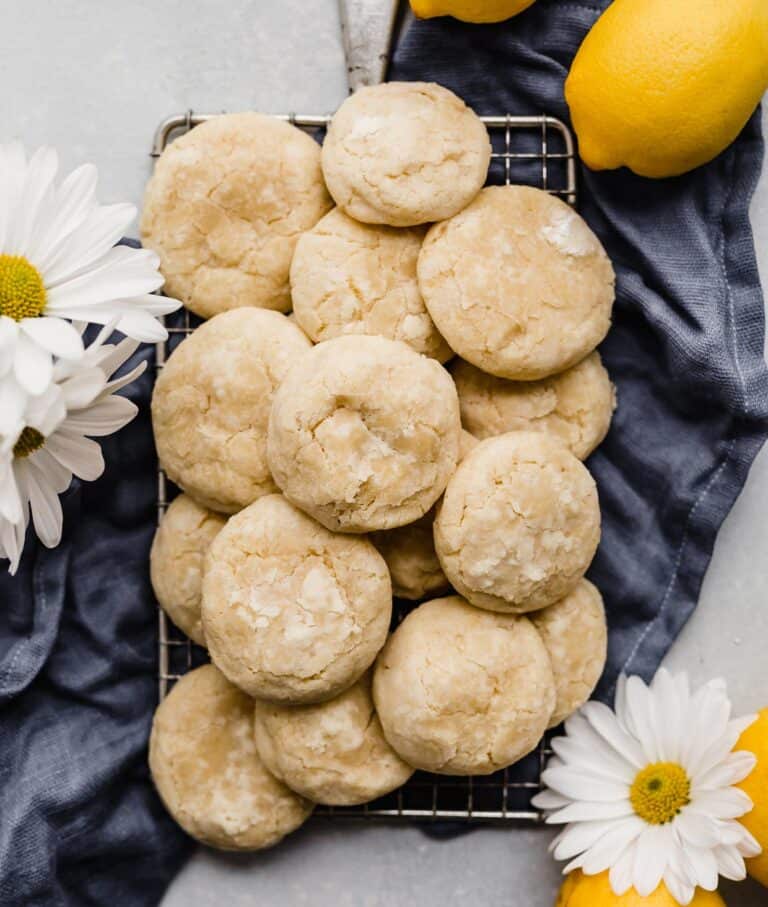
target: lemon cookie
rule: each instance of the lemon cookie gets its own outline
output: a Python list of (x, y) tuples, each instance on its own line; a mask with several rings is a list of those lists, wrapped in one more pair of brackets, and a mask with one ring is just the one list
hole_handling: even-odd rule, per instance
[(317, 803), (338, 806), (363, 804), (386, 794), (404, 784), (413, 773), (413, 769), (399, 758), (384, 738), (379, 720), (375, 713), (371, 693), (371, 675), (368, 671), (358, 682), (335, 698), (319, 704), (304, 706), (284, 706), (257, 701), (255, 707), (255, 732), (257, 749), (264, 763), (274, 775), (303, 796)]
[(496, 611), (527, 612), (551, 605), (570, 592), (589, 566), (600, 539), (600, 511), (595, 483), (585, 466), (560, 442), (541, 433), (515, 432), (484, 440), (466, 457), (450, 480), (435, 522), (435, 547), (443, 569), (453, 587), (476, 606)]
[(253, 736), (253, 705), (251, 700), (232, 684), (212, 665), (205, 665), (187, 674), (176, 684), (155, 712), (149, 746), (149, 763), (155, 785), (170, 814), (186, 832), (204, 844), (226, 850), (256, 850), (272, 846), (301, 825), (314, 807), (269, 773), (258, 756)]
[(580, 216), (566, 204), (543, 190), (522, 186), (486, 187), (462, 213), (429, 229), (419, 257), (418, 280), (426, 306), (442, 335), (457, 354), (490, 374), (514, 380), (535, 380), (562, 371), (586, 357), (608, 333), (614, 298), (614, 270), (601, 244)]
[(289, 269), (296, 240), (301, 233), (314, 226), (332, 205), (321, 176), (320, 148), (313, 139), (292, 125), (268, 116), (248, 112), (219, 116), (198, 126), (169, 145), (159, 159), (145, 195), (140, 228), (143, 245), (159, 253), (166, 294), (179, 298), (190, 309), (205, 318), (235, 307), (256, 306), (281, 311), (290, 310)]
[(456, 596), (429, 601), (410, 613), (391, 636), (376, 663), (373, 688), (375, 704), (387, 741), (406, 762), (423, 770), (447, 774), (489, 774), (516, 761), (535, 748), (548, 726), (555, 704), (555, 685), (549, 658), (541, 637), (527, 618), (514, 615), (493, 613), (472, 607), (463, 599)]
[[(446, 592), (450, 586), (442, 569), (434, 547), (433, 528), (436, 508), (432, 508), (425, 516), (409, 525), (390, 530), (373, 533), (371, 539), (386, 561), (391, 576), (394, 596), (410, 600), (416, 600)], [(478, 443), (476, 438), (462, 430), (460, 442), (460, 460)]]
[(332, 698), (360, 678), (384, 644), (391, 618), (392, 603), (390, 578), (384, 561), (367, 538), (333, 534), (293, 506), (280, 495), (265, 496), (230, 519), (209, 548), (203, 584), (203, 627), (211, 658), (230, 680), (254, 697), (284, 703), (310, 703)]
[(157, 379), (152, 400), (152, 420), (159, 459), (169, 478), (199, 502), (219, 512), (235, 512), (262, 495), (276, 491), (266, 460), (266, 435), (270, 405), (274, 389), (292, 365), (313, 347), (301, 330), (279, 313), (253, 308), (242, 308), (214, 317), (185, 339), (169, 358)]
[(405, 342), (417, 351), (443, 362), (453, 354), (437, 331), (425, 307), (418, 287), (416, 265), (424, 233), (423, 228), (400, 229), (359, 223), (336, 208), (299, 239), (291, 266), (291, 284), (294, 312), (300, 325), (313, 341), (318, 342), (345, 334), (374, 334)]
[(449, 90), (434, 83), (406, 82), (390, 82), (360, 89), (343, 103), (331, 121), (322, 151), (322, 168), (328, 188), (338, 206), (355, 219), (366, 223), (411, 226), (448, 218), (464, 208), (478, 192), (486, 180), (491, 150), (487, 130), (477, 115)]
[(441, 494), (457, 462), (461, 429), (457, 393), (449, 373), (435, 361), (417, 353), (402, 342), (366, 335), (341, 337), (319, 344), (297, 362), (276, 392), (269, 420), (268, 458), (273, 477), (288, 499), (334, 531), (355, 532), (391, 528), (413, 522), (427, 512)]
[(607, 632), (605, 611), (601, 595), (595, 586), (586, 580), (581, 580), (571, 592), (558, 602), (529, 616), (541, 636), (551, 658), (557, 696), (555, 710), (550, 721), (551, 728), (558, 725), (584, 704), (590, 697), (604, 669), (607, 655)]
[(460, 359), (452, 363), (451, 370), (459, 395), (462, 423), (477, 438), (482, 439), (518, 430), (541, 431), (559, 439), (580, 459), (585, 459), (602, 441), (607, 433), (615, 406), (615, 390), (596, 350), (580, 363), (554, 376), (536, 381), (511, 381), (491, 375)]
[(150, 556), (150, 576), (156, 598), (170, 619), (194, 641), (200, 645), (205, 645), (201, 621), (201, 594), (204, 557), (213, 540), (226, 522), (224, 517), (199, 505), (183, 493), (173, 501), (164, 515), (153, 541)]

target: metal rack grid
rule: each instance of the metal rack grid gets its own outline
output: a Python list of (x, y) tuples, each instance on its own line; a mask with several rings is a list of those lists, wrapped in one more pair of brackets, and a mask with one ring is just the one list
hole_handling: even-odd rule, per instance
[[(531, 799), (540, 789), (540, 778), (549, 750), (544, 741), (536, 751), (514, 766), (485, 777), (450, 777), (418, 772), (400, 789), (372, 803), (357, 807), (318, 807), (314, 814), (337, 818), (374, 818), (379, 820), (448, 821), (479, 824), (538, 823), (542, 816), (531, 804)], [(577, 203), (576, 170), (573, 139), (568, 127), (559, 120), (548, 116), (506, 116), (482, 117), (490, 133), (493, 147), (488, 182), (492, 184), (522, 183), (545, 189), (573, 205)], [(208, 656), (170, 622), (158, 607), (158, 695), (163, 699), (172, 684), (192, 668), (206, 662)], [(156, 132), (151, 154), (157, 158), (173, 138), (218, 115), (189, 113), (171, 117), (162, 122)], [(186, 310), (179, 315), (168, 319), (169, 340), (156, 346), (156, 367), (160, 370), (174, 347), (200, 323)], [(320, 137), (330, 120), (328, 116), (284, 115), (277, 117)], [(169, 484), (162, 470), (158, 469), (157, 506), (159, 523), (170, 501)], [(395, 621), (399, 623), (414, 603), (395, 601)]]

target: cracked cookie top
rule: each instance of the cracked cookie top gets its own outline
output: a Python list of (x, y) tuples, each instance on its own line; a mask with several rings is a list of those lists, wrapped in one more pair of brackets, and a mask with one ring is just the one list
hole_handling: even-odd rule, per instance
[(290, 310), (289, 267), (297, 237), (312, 226), (333, 206), (322, 179), (319, 145), (300, 129), (269, 116), (248, 112), (218, 116), (203, 123), (171, 143), (161, 156), (146, 190), (140, 228), (142, 243), (159, 254), (166, 293), (181, 300), (190, 310), (205, 318), (235, 307), (254, 306), (286, 312)]
[(609, 329), (614, 298), (614, 271), (608, 256), (594, 233), (572, 208), (543, 190), (521, 186), (486, 187), (459, 215), (431, 227), (422, 246), (417, 267), (419, 284), (424, 301), (439, 331), (457, 354), (485, 372), (513, 380), (534, 380), (552, 375), (581, 361), (600, 343)]
[(328, 188), (337, 205), (358, 221), (402, 227), (428, 223), (450, 217), (467, 205), (485, 183), (491, 150), (488, 132), (479, 117), (452, 92), (434, 83), (406, 82), (389, 82), (360, 89), (340, 106), (329, 127), (322, 151), (322, 168)]
[(315, 346), (288, 374), (276, 392), (270, 416), (267, 451), (273, 477), (288, 499), (333, 531), (362, 532), (405, 525), (424, 515), (442, 493), (458, 459), (461, 428), (457, 395), (451, 376), (437, 362), (419, 354), (401, 342), (365, 335), (340, 337)]
[[(421, 518), (413, 523), (398, 528), (372, 533), (371, 539), (386, 561), (392, 580), (394, 596), (410, 600), (419, 600), (440, 595), (449, 591), (450, 586), (438, 559), (434, 546), (433, 525), (438, 504)], [(460, 461), (479, 441), (466, 431), (462, 431), (460, 441)]]
[(511, 381), (491, 375), (458, 358), (450, 366), (459, 397), (462, 421), (465, 428), (480, 440), (513, 431), (540, 431), (558, 438), (580, 459), (586, 459), (606, 436), (616, 404), (615, 390), (596, 350), (575, 366), (554, 376), (536, 381)]
[(159, 459), (169, 478), (200, 503), (215, 510), (227, 513), (235, 512), (262, 495), (276, 491), (266, 460), (266, 436), (270, 405), (276, 387), (294, 363), (310, 351), (312, 344), (300, 329), (279, 313), (253, 308), (243, 308), (220, 314), (195, 330), (170, 356), (157, 379), (152, 400), (153, 427)]
[(150, 572), (153, 589), (160, 605), (173, 622), (200, 646), (205, 645), (201, 621), (201, 595), (204, 558), (211, 543), (226, 522), (222, 515), (201, 506), (185, 494), (180, 494), (169, 506), (155, 534), (150, 555)]
[(217, 668), (209, 664), (191, 671), (178, 681), (155, 713), (149, 747), (149, 762), (154, 783), (167, 809), (184, 830), (202, 843), (226, 850), (256, 850), (272, 846), (301, 825), (311, 813), (314, 805), (292, 791), (269, 772), (259, 758), (253, 737), (253, 706), (251, 700), (225, 678)]
[(550, 721), (550, 727), (556, 726), (572, 714), (589, 699), (604, 669), (607, 655), (607, 631), (605, 611), (601, 594), (595, 586), (583, 578), (569, 594), (551, 606), (531, 614), (530, 618), (541, 636), (550, 656), (555, 680), (557, 699), (555, 710)]
[(255, 698), (286, 703), (310, 703), (332, 698), (359, 679), (384, 644), (391, 617), (392, 604), (391, 583), (385, 562), (367, 538), (334, 534), (294, 507), (281, 495), (267, 495), (231, 518), (209, 549), (203, 583), (203, 627), (211, 658), (230, 680)]
[(417, 283), (416, 265), (424, 233), (424, 228), (399, 229), (359, 223), (336, 208), (299, 239), (292, 262), (290, 276), (294, 312), (299, 324), (313, 341), (318, 342), (346, 334), (373, 334), (405, 342), (417, 351), (444, 363), (453, 353), (438, 332), (424, 305)]
[(286, 706), (260, 701), (255, 702), (255, 733), (257, 749), (264, 763), (275, 776), (312, 801), (333, 806), (358, 805), (385, 795), (405, 783), (414, 770), (399, 758), (384, 738), (380, 722), (374, 710), (371, 692), (371, 673), (367, 672), (358, 682), (333, 699), (319, 704), (304, 706)]
[(541, 433), (515, 432), (482, 441), (462, 462), (449, 482), (435, 522), (435, 548), (445, 573), (454, 588), (476, 606), (494, 611), (529, 612), (551, 605), (571, 591), (590, 565), (600, 539), (600, 512), (595, 482), (584, 465), (559, 441)]
[(394, 632), (376, 662), (373, 688), (375, 705), (387, 740), (406, 762), (423, 770), (447, 774), (489, 774), (513, 763), (535, 748), (547, 727), (555, 704), (555, 685), (549, 657), (539, 634), (527, 618), (478, 610), (458, 596), (429, 601), (410, 613)]

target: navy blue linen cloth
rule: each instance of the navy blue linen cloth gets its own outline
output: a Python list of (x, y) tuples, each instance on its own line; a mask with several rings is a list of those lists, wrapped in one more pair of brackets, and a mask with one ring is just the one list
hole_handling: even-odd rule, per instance
[[(624, 172), (580, 175), (581, 209), (606, 245), (617, 267), (618, 293), (614, 327), (601, 352), (618, 387), (619, 407), (609, 437), (589, 463), (598, 481), (604, 521), (603, 540), (591, 574), (605, 595), (611, 627), (609, 664), (598, 695), (609, 696), (620, 670), (649, 676), (694, 608), (718, 529), (744, 483), (750, 464), (765, 439), (768, 416), (768, 377), (763, 358), (763, 309), (747, 209), (761, 167), (763, 148), (756, 116), (732, 148), (708, 166), (676, 180), (650, 182)], [(73, 486), (65, 496), (66, 528), (62, 546), (47, 552), (31, 538), (17, 578), (0, 575), (0, 904), (11, 907), (153, 906), (186, 854), (189, 843), (166, 816), (152, 790), (146, 768), (146, 741), (156, 697), (156, 619), (146, 564), (154, 526), (155, 464), (148, 411), (152, 371), (127, 392), (142, 408), (136, 422), (104, 442), (107, 470), (99, 482)], [(397, 49), (391, 78), (434, 79), (457, 91), (481, 113), (548, 113), (568, 120), (561, 87), (575, 49), (607, 3), (539, 0), (529, 11), (502, 26), (470, 27), (445, 19), (413, 24)]]

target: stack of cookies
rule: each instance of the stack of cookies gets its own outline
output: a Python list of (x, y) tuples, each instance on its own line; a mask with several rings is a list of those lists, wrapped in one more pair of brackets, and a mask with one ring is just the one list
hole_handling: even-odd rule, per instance
[[(168, 291), (206, 321), (171, 354), (156, 384), (151, 411), (160, 463), (182, 493), (169, 507), (152, 546), (151, 575), (158, 600), (171, 619), (210, 654), (211, 662), (180, 679), (156, 712), (149, 754), (154, 781), (170, 812), (189, 833), (212, 846), (241, 850), (269, 846), (300, 825), (316, 804), (361, 804), (396, 789), (417, 769), (446, 774), (489, 774), (518, 760), (589, 697), (603, 669), (606, 651), (605, 615), (599, 591), (583, 577), (600, 541), (600, 514), (595, 483), (582, 462), (606, 435), (614, 407), (614, 390), (595, 348), (609, 329), (614, 293), (614, 271), (598, 239), (572, 209), (546, 192), (523, 186), (485, 187), (492, 148), (484, 124), (456, 95), (434, 84), (391, 83), (359, 91), (339, 108), (322, 147), (293, 126), (255, 113), (224, 115), (199, 126), (167, 148), (148, 187), (142, 223), (143, 242), (159, 253)], [(394, 596), (419, 603), (390, 635)]]

